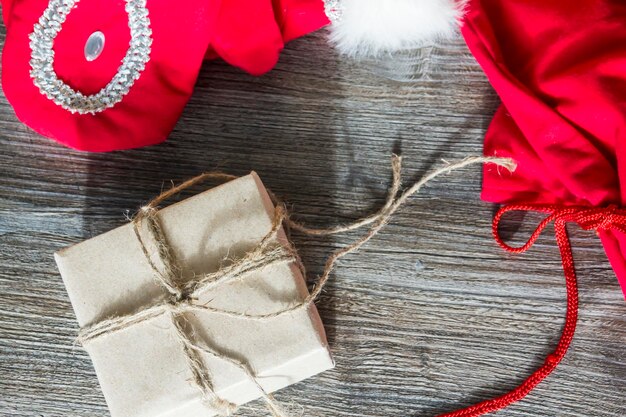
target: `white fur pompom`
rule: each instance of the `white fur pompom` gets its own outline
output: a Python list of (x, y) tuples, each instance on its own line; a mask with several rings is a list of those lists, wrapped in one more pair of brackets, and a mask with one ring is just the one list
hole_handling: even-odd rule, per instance
[(461, 20), (466, 0), (325, 0), (327, 14), (332, 22), (331, 39), (342, 53), (354, 56), (377, 55), (383, 52), (392, 52), (404, 49), (415, 48), (437, 39), (449, 37), (453, 35)]

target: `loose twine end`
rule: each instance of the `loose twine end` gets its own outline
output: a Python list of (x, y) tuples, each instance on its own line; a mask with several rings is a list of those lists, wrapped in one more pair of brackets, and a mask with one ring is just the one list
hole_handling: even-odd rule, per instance
[(484, 163), (492, 163), (498, 166), (502, 167), (506, 169), (512, 173), (516, 171), (518, 165), (516, 161), (511, 158), (503, 157), (484, 157)]
[(238, 409), (237, 405), (226, 400), (219, 398), (213, 398), (205, 402), (206, 406), (214, 410), (218, 415), (223, 417), (227, 417), (235, 415)]

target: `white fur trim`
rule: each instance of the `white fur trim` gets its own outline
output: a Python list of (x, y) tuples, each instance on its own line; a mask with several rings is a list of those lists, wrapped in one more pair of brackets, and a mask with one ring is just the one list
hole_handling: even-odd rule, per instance
[(331, 40), (342, 53), (353, 56), (376, 55), (382, 53), (418, 47), (434, 40), (453, 36), (462, 18), (466, 0), (324, 0), (328, 3), (333, 3), (337, 13), (330, 17), (332, 22)]

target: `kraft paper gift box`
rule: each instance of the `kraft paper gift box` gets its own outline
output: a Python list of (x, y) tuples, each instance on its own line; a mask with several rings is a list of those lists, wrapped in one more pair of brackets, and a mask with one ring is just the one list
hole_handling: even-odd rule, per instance
[[(201, 390), (193, 383), (193, 376), (171, 319), (165, 314), (93, 340), (84, 346), (92, 360), (103, 392), (113, 417), (203, 417), (216, 414), (203, 405)], [(196, 275), (217, 271), (226, 258), (241, 257), (256, 247), (272, 228), (274, 207), (257, 174), (251, 173), (160, 210), (157, 214), (170, 247), (184, 269), (182, 280), (193, 280)], [(203, 343), (249, 364), (265, 391), (272, 392), (334, 367), (322, 324), (314, 304), (267, 320), (259, 321), (208, 312), (184, 312), (185, 318), (193, 327), (192, 338), (202, 338)], [(130, 314), (168, 295), (157, 281), (130, 223), (58, 252), (55, 256), (80, 326), (84, 327), (112, 316)], [(248, 314), (268, 314), (285, 309), (303, 300), (309, 294), (304, 279), (295, 263), (282, 263), (257, 270), (243, 278), (219, 285), (200, 294), (196, 302), (212, 307)], [(242, 405), (261, 396), (261, 391), (243, 370), (224, 360), (203, 352), (202, 360), (210, 375), (214, 391), (220, 398)], [(281, 228), (276, 238), (283, 245), (290, 245)], [(151, 258), (157, 247), (153, 244), (149, 251)]]

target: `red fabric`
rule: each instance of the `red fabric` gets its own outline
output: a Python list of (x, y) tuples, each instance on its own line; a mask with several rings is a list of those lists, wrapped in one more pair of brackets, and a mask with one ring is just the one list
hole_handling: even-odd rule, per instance
[(284, 41), (288, 42), (299, 37), (324, 27), (330, 23), (324, 11), (324, 5), (323, 0), (273, 0), (276, 18), (281, 30)]
[[(151, 57), (140, 77), (120, 103), (96, 115), (73, 114), (57, 105), (40, 93), (29, 75), (30, 46), (28, 36), (48, 4), (48, 0), (29, 0), (13, 3), (2, 59), (2, 79), (4, 91), (20, 120), (41, 134), (77, 149), (92, 151), (106, 151), (144, 146), (164, 141), (174, 126), (192, 91), (210, 37), (214, 11), (208, 8), (205, 0), (178, 2), (176, 8), (166, 1), (149, 2), (149, 14), (153, 39)], [(100, 90), (111, 79), (128, 47), (129, 31), (123, 0), (90, 0), (80, 2), (69, 15), (54, 43), (55, 57), (55, 69), (59, 77), (74, 88), (87, 93)], [(103, 54), (94, 62), (87, 62), (82, 54), (87, 37), (96, 30), (102, 31), (106, 38)]]
[[(2, 80), (4, 92), (19, 119), (39, 133), (76, 149), (91, 151), (106, 151), (139, 147), (163, 142), (172, 130), (191, 94), (203, 59), (221, 57), (229, 63), (256, 75), (269, 71), (276, 63), (285, 42), (327, 24), (322, 0), (191, 0), (174, 3), (163, 0), (147, 1), (153, 40), (150, 61), (127, 95), (115, 106), (94, 115), (71, 114), (42, 95), (30, 77), (30, 49), (28, 37), (48, 4), (48, 0), (2, 0), (3, 14), (8, 29), (2, 57)], [(130, 37), (124, 0), (90, 0), (79, 2), (68, 16), (54, 43), (55, 59), (54, 67), (58, 77), (73, 88), (85, 94), (95, 94), (111, 80), (127, 50)], [(98, 30), (104, 33), (106, 40), (102, 56), (89, 63), (83, 57), (84, 45), (90, 34)]]
[(232, 65), (240, 68), (254, 75), (261, 75), (272, 69), (277, 62), (285, 43), (330, 24), (324, 12), (324, 5), (322, 0), (222, 0), (217, 23), (216, 33), (207, 52), (207, 59), (220, 57)]
[(275, 19), (271, 0), (223, 0), (216, 25), (215, 35), (211, 42), (212, 50), (219, 56), (231, 65), (239, 67), (254, 75), (260, 75), (272, 69), (277, 62), (280, 53), (284, 45), (282, 35)]
[[(470, 0), (462, 35), (504, 103), (497, 111), (486, 135), (484, 149), (486, 155), (509, 156), (518, 161), (518, 169), (512, 175), (489, 165), (485, 166), (482, 198), (501, 203), (524, 203), (597, 206), (626, 205), (626, 188), (620, 185), (626, 178), (626, 2), (619, 0), (579, 0), (574, 3), (569, 0), (532, 0), (518, 1)], [(626, 234), (619, 230), (603, 230), (598, 232), (626, 297)]]
[(0, 4), (2, 7), (2, 12), (3, 18), (5, 25), (8, 25), (8, 22), (11, 8), (12, 4), (15, 0), (0, 0)]

